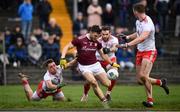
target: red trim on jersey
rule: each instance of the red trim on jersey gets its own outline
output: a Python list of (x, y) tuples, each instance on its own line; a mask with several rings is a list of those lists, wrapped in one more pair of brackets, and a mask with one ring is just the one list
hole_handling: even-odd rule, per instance
[(145, 21), (146, 23), (147, 21), (147, 16), (145, 16), (142, 20), (138, 20), (141, 22)]

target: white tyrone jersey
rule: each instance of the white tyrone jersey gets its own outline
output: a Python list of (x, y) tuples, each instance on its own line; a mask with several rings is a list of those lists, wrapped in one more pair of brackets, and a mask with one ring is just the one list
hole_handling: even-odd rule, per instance
[(49, 74), (49, 71), (46, 72), (44, 76), (44, 80), (43, 85), (42, 87), (45, 92), (48, 93), (54, 93), (56, 90), (57, 89), (53, 90), (51, 88), (51, 90), (47, 88), (46, 83), (45, 85), (45, 81), (49, 80), (53, 81), (51, 82), (56, 85), (60, 83), (60, 81), (61, 83), (63, 79), (62, 74), (62, 68), (59, 66), (61, 65), (57, 66), (57, 73), (54, 75), (53, 76), (50, 72)]
[[(103, 41), (101, 36), (98, 40), (102, 45), (102, 48), (106, 48), (104, 47), (108, 48), (112, 48), (114, 44), (118, 44), (118, 39), (115, 37), (111, 35), (111, 38), (106, 42)], [(99, 53), (98, 52), (97, 50), (96, 52), (96, 56), (97, 60), (103, 60)], [(114, 52), (110, 52), (109, 54), (108, 52), (108, 55), (110, 58), (115, 57), (115, 53)]]
[(136, 27), (137, 37), (139, 38), (142, 33), (142, 32), (146, 31), (150, 31), (150, 33), (148, 37), (149, 38), (147, 38), (142, 42), (137, 45), (137, 49), (140, 51), (146, 51), (153, 50), (157, 49), (155, 47), (155, 28), (153, 23), (150, 17), (148, 16), (146, 16), (146, 20), (145, 20), (141, 22), (138, 20), (136, 22)]

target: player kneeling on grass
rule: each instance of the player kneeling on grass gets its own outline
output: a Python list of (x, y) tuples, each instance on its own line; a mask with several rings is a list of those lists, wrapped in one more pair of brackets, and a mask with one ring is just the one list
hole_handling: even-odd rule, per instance
[(61, 67), (56, 65), (54, 61), (51, 59), (49, 59), (45, 61), (44, 66), (46, 67), (47, 71), (44, 76), (43, 80), (39, 83), (38, 87), (34, 93), (33, 92), (29, 84), (27, 76), (22, 73), (19, 73), (19, 78), (20, 76), (23, 85), (26, 96), (29, 101), (33, 100), (34, 101), (38, 101), (42, 99), (42, 98), (46, 98), (48, 96), (53, 96), (53, 100), (56, 101), (65, 101), (66, 99), (61, 89), (66, 84), (62, 83), (63, 79), (62, 74), (62, 69)]

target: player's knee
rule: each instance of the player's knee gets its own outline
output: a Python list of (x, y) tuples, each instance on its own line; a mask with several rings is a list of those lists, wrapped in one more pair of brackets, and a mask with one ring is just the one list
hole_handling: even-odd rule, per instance
[(95, 80), (93, 80), (90, 82), (93, 87), (97, 87), (98, 85), (97, 81)]
[(139, 79), (140, 79), (140, 81), (144, 83), (148, 80), (146, 76), (142, 75), (141, 75)]

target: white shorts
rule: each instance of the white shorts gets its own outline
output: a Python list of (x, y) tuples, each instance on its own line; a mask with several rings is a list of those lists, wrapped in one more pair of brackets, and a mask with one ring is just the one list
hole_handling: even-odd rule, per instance
[[(55, 93), (53, 94), (53, 98), (58, 99), (59, 98), (63, 98), (64, 96), (63, 92), (61, 91), (57, 93)], [(32, 100), (34, 101), (38, 101), (42, 99), (42, 98), (39, 97), (36, 91), (33, 93)]]
[(89, 65), (82, 65), (79, 63), (78, 62), (78, 67), (82, 74), (84, 75), (84, 73), (88, 73), (86, 72), (91, 73), (95, 76), (96, 75), (98, 75), (102, 73), (106, 73), (104, 69), (99, 62), (96, 62), (96, 63)]

